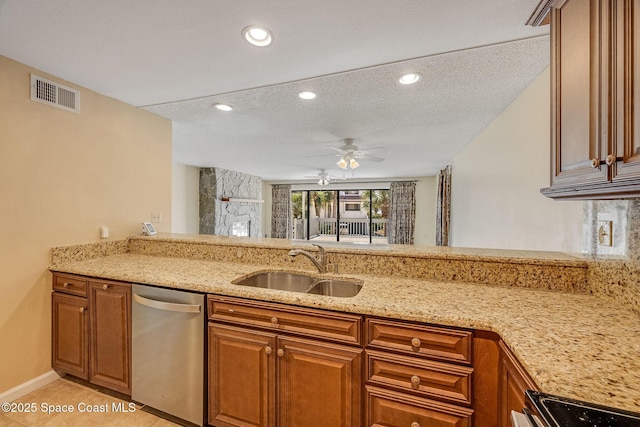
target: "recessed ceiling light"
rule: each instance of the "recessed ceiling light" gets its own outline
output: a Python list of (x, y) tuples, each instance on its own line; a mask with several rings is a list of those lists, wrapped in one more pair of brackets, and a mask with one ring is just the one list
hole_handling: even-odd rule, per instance
[(402, 76), (398, 79), (398, 83), (406, 85), (416, 83), (421, 78), (421, 74), (419, 73), (409, 73)]
[(213, 105), (218, 109), (222, 111), (232, 111), (233, 109), (233, 107), (229, 105), (220, 103), (217, 103)]
[(315, 98), (317, 96), (316, 93), (308, 91), (304, 91), (299, 93), (299, 97), (306, 100), (310, 100)]
[(271, 45), (273, 41), (273, 35), (270, 30), (264, 27), (256, 26), (250, 26), (243, 29), (242, 34), (244, 39), (251, 44), (255, 46), (261, 47), (265, 47)]

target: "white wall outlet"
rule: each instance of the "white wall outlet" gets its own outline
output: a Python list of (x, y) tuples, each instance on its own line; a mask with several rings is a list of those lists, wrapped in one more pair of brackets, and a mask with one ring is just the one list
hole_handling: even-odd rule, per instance
[(610, 247), (613, 246), (613, 221), (603, 220), (597, 220), (597, 228), (598, 244), (602, 246), (606, 246)]
[(100, 238), (105, 239), (109, 237), (109, 228), (106, 226), (100, 226), (99, 225), (98, 230), (99, 228)]
[(161, 223), (162, 221), (162, 214), (159, 212), (156, 213), (152, 212), (151, 215), (151, 222), (154, 223)]

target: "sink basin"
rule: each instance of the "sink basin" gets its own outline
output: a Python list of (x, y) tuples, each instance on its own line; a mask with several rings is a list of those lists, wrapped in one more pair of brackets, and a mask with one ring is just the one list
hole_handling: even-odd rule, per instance
[(319, 279), (305, 274), (285, 272), (259, 272), (239, 280), (235, 280), (231, 282), (237, 285), (254, 287), (268, 289), (272, 289), (337, 297), (352, 297), (358, 294), (362, 287), (361, 284), (348, 280), (326, 279)]
[(341, 280), (319, 280), (308, 292), (309, 294), (313, 294), (337, 297), (352, 297), (358, 294), (362, 288), (361, 284), (349, 281)]
[(316, 282), (315, 278), (303, 274), (283, 272), (261, 272), (238, 281), (233, 282), (238, 285), (255, 287), (269, 289), (273, 289), (297, 292), (307, 292)]

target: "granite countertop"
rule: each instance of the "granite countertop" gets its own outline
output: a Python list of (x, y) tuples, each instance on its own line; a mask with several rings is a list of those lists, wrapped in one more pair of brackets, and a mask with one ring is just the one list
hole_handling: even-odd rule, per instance
[[(256, 271), (285, 270), (266, 265), (211, 261), (130, 253), (123, 253), (79, 261), (70, 261), (52, 266), (51, 270), (109, 279), (264, 300), (297, 305), (497, 332), (515, 354), (542, 391), (634, 411), (640, 411), (640, 316), (617, 305), (612, 299), (591, 295), (534, 289), (363, 275), (339, 275), (362, 280), (363, 288), (357, 296), (350, 298), (329, 297), (232, 285), (232, 280)], [(582, 262), (568, 256), (566, 262)]]

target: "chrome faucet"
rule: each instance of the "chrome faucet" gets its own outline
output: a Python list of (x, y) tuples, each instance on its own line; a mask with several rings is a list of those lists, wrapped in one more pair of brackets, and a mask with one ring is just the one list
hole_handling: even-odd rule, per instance
[(318, 259), (311, 253), (307, 251), (300, 249), (294, 249), (289, 251), (288, 255), (292, 257), (299, 255), (303, 255), (311, 260), (314, 264), (320, 273), (327, 273), (327, 260), (325, 248), (317, 244), (312, 245), (318, 247)]

